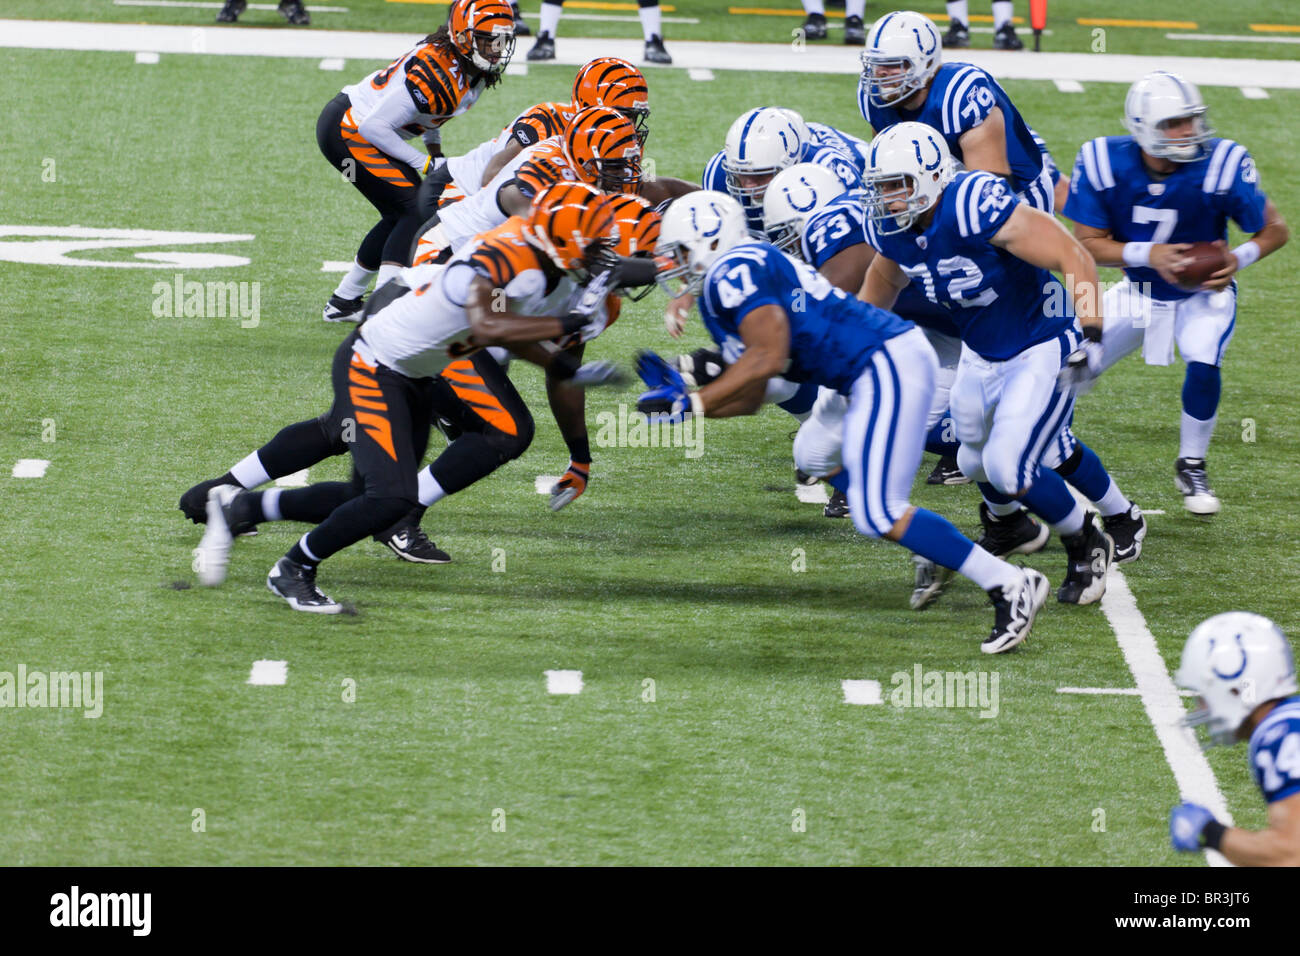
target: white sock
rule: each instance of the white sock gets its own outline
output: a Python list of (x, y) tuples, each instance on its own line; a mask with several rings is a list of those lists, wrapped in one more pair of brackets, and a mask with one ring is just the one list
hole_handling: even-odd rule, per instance
[(1050, 525), (1051, 529), (1061, 537), (1077, 534), (1082, 530), (1085, 513), (1082, 507), (1076, 502), (1072, 510), (1058, 523)]
[(991, 502), (986, 498), (983, 499), (991, 514), (997, 517), (1005, 517), (1016, 513), (1021, 510), (1021, 504), (1017, 501), (1012, 501), (1004, 504)]
[(1013, 15), (1013, 4), (1012, 0), (993, 0), (992, 5), (992, 11), (994, 22), (994, 30), (1000, 29), (1004, 25), (1010, 23)]
[(562, 6), (545, 2), (541, 5), (539, 28), (539, 33), (548, 33), (553, 39), (556, 34), (556, 29), (562, 13)]
[(951, 20), (959, 20), (964, 24), (969, 25), (969, 21), (968, 4), (967, 0), (948, 0), (946, 6), (948, 15)]
[(345, 299), (354, 299), (363, 295), (368, 288), (371, 278), (375, 275), (374, 271), (365, 269), (359, 263), (355, 262), (336, 289), (334, 294)]
[(846, 18), (855, 16), (861, 19), (865, 13), (865, 6), (866, 0), (847, 0), (846, 5)]
[(446, 497), (447, 493), (433, 476), (430, 467), (422, 468), (418, 475), (418, 496), (420, 504), (427, 507)]
[(249, 455), (231, 468), (230, 473), (239, 483), (245, 489), (253, 488), (272, 479), (269, 475), (261, 462), (256, 451)]
[(976, 545), (957, 571), (978, 585), (982, 589), (987, 591), (1000, 587), (1005, 588), (1017, 586), (1021, 580), (1021, 572), (1014, 566), (992, 555)]
[(824, 0), (803, 0), (803, 7), (806, 14), (819, 14), (824, 15)]
[(1181, 416), (1180, 441), (1179, 458), (1206, 459), (1210, 442), (1217, 420), (1217, 414), (1208, 420), (1200, 420), (1191, 416), (1184, 411)]
[(272, 487), (262, 494), (261, 501), (261, 507), (265, 521), (281, 521), (281, 513), (279, 507), (279, 499), (284, 489), (277, 487)]
[(656, 5), (652, 7), (639, 7), (638, 12), (643, 31), (645, 41), (647, 42), (655, 35), (662, 35), (660, 6)]
[(381, 287), (400, 272), (403, 266), (397, 263), (383, 263), (380, 268), (376, 284), (376, 289)]
[(1126, 497), (1112, 478), (1106, 492), (1101, 499), (1096, 503), (1100, 514), (1105, 517), (1128, 512), (1132, 506), (1132, 502)]

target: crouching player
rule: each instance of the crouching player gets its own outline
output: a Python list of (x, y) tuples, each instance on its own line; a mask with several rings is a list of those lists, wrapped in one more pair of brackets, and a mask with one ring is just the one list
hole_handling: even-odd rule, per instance
[(1034, 570), (1018, 568), (977, 548), (943, 517), (911, 505), (907, 497), (921, 457), (937, 365), (934, 349), (912, 323), (846, 295), (808, 265), (766, 243), (749, 240), (743, 207), (726, 194), (704, 190), (675, 201), (665, 213), (657, 251), (674, 263), (659, 274), (662, 285), (675, 297), (674, 312), (696, 297), (704, 324), (731, 364), (721, 376), (697, 391), (689, 391), (679, 372), (655, 354), (643, 354), (638, 370), (650, 388), (639, 400), (640, 410), (661, 420), (680, 420), (687, 414), (718, 418), (754, 414), (760, 407), (772, 376), (826, 386), (844, 395), (848, 401), (842, 457), (847, 469), (833, 479), (848, 495), (855, 527), (866, 536), (888, 538), (974, 580), (989, 593), (995, 609), (995, 625), (980, 647), (985, 654), (1006, 651), (1025, 640), (1050, 588), (1045, 577)]

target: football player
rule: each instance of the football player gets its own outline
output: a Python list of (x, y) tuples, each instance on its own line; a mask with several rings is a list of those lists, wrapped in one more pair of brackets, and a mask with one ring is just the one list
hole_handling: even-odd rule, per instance
[[(908, 122), (892, 126), (871, 142), (872, 169), (867, 178), (867, 240), (878, 251), (868, 270), (861, 297), (882, 308), (892, 307), (900, 290), (915, 281), (930, 301), (944, 306), (960, 330), (963, 348), (950, 396), (961, 471), (978, 482), (993, 514), (1015, 514), (1017, 498), (1061, 536), (1070, 563), (1057, 600), (1086, 605), (1101, 599), (1118, 538), (1126, 542), (1145, 534), (1145, 520), (1109, 477), (1094, 453), (1083, 451), (1072, 471), (1081, 487), (1101, 486), (1085, 493), (1114, 517), (1104, 534), (1070, 494), (1062, 476), (1043, 464), (1055, 445), (1068, 442), (1075, 383), (1095, 374), (1101, 349), (1101, 321), (1096, 294), (1096, 265), (1086, 251), (1052, 216), (1029, 206), (1011, 192), (1005, 180), (982, 171), (955, 171), (943, 135), (928, 125)], [(1076, 459), (1074, 448), (1058, 448), (1063, 461)], [(1069, 284), (1064, 287), (1048, 270), (1059, 272)], [(1072, 387), (1057, 388), (1063, 374)]]
[[(993, 0), (991, 5), (994, 24), (993, 48), (1001, 50), (1023, 50), (1023, 44), (1016, 34), (1012, 21), (1014, 8), (1012, 0)], [(965, 48), (969, 46), (969, 19), (968, 0), (947, 0), (946, 6), (949, 19), (949, 29), (942, 39), (942, 43), (945, 48)]]
[(907, 498), (921, 454), (937, 363), (932, 347), (913, 324), (844, 293), (805, 263), (764, 242), (751, 241), (740, 204), (725, 193), (701, 190), (673, 203), (665, 213), (658, 252), (673, 261), (661, 274), (661, 282), (682, 308), (695, 301), (708, 332), (732, 362), (721, 376), (698, 390), (690, 390), (677, 370), (652, 353), (644, 353), (637, 369), (650, 388), (637, 403), (640, 410), (661, 420), (681, 420), (687, 413), (712, 419), (753, 414), (762, 406), (769, 378), (778, 375), (831, 388), (845, 397), (847, 406), (842, 456), (847, 468), (831, 480), (848, 493), (854, 525), (862, 535), (887, 538), (971, 578), (987, 591), (995, 608), (995, 624), (980, 649), (987, 654), (1007, 651), (1024, 641), (1050, 589), (1046, 577), (1031, 569), (1020, 569), (976, 547), (942, 516), (911, 505)]
[[(1244, 146), (1214, 136), (1206, 121), (1206, 108), (1196, 87), (1176, 74), (1158, 70), (1133, 83), (1125, 100), (1125, 119), (1130, 135), (1101, 137), (1084, 144), (1076, 161), (1065, 215), (1075, 222), (1075, 234), (1100, 265), (1124, 267), (1125, 280), (1105, 293), (1102, 369), (1142, 346), (1144, 361), (1155, 366), (1172, 363), (1175, 344), (1186, 364), (1175, 484), (1188, 511), (1205, 516), (1220, 511), (1220, 503), (1207, 478), (1206, 461), (1220, 398), (1222, 361), (1235, 328), (1238, 272), (1287, 243), (1288, 226), (1259, 186), (1256, 164)], [(1227, 264), (1195, 289), (1178, 285), (1178, 276), (1189, 242), (1214, 241), (1225, 247), (1229, 219), (1252, 236), (1227, 254)]]
[[(865, 0), (849, 0), (841, 4), (846, 10), (844, 29), (844, 43), (850, 45), (862, 45), (865, 41), (865, 27), (863, 17), (865, 10)], [(806, 17), (802, 29), (807, 40), (822, 40), (827, 38), (828, 32), (824, 0), (801, 0)]]
[(1208, 727), (1210, 746), (1248, 741), (1248, 766), (1268, 807), (1267, 828), (1257, 831), (1223, 825), (1208, 808), (1187, 802), (1175, 807), (1170, 813), (1170, 837), (1174, 849), (1182, 852), (1214, 849), (1236, 866), (1300, 866), (1300, 702), (1291, 647), (1283, 632), (1270, 620), (1254, 613), (1230, 612), (1213, 616), (1195, 628), (1187, 641), (1174, 682), (1198, 695), (1198, 708), (1185, 718), (1186, 725)]
[[(323, 313), (325, 321), (353, 321), (362, 308), (362, 297), (377, 271), (380, 286), (405, 263), (421, 222), (416, 210), (416, 196), (421, 177), (435, 170), (441, 162), (440, 129), (451, 118), (470, 110), (483, 90), (497, 84), (514, 48), (514, 17), (505, 0), (453, 0), (447, 23), (388, 66), (345, 88), (324, 108), (317, 122), (317, 140), (322, 153), (375, 207), (382, 217), (362, 241), (354, 263), (332, 295)], [(421, 133), (429, 152), (426, 156), (405, 141)]]
[[(637, 0), (639, 17), (645, 40), (644, 57), (647, 62), (671, 66), (672, 60), (663, 44), (659, 0)], [(540, 12), (539, 32), (534, 45), (527, 55), (529, 61), (555, 60), (555, 35), (562, 12), (563, 0), (543, 0)]]

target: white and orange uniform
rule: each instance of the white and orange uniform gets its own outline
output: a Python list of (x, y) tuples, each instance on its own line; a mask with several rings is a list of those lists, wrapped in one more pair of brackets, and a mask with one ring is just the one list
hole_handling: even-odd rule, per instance
[(527, 148), (545, 139), (561, 134), (577, 112), (577, 108), (569, 102), (546, 102), (534, 106), (522, 112), (493, 139), (460, 156), (448, 158), (447, 164), (454, 183), (443, 194), (444, 201), (456, 198), (458, 194), (453, 189), (466, 196), (474, 195), (482, 186), (482, 177), (492, 159), (512, 141), (518, 142), (522, 147)]

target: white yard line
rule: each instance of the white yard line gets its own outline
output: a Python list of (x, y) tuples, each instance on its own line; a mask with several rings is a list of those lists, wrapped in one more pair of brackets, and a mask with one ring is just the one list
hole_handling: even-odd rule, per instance
[(538, 475), (535, 479), (535, 490), (538, 494), (549, 495), (552, 489), (562, 476), (542, 475)]
[(1241, 92), (1246, 99), (1268, 99), (1269, 97), (1267, 90), (1257, 87), (1242, 87)]
[(1231, 35), (1167, 33), (1165, 38), (1176, 40), (1192, 40), (1226, 42), (1267, 43), (1278, 43), (1295, 44), (1300, 43), (1300, 38), (1276, 36), (1244, 35)]
[(344, 273), (349, 272), (353, 265), (353, 261), (331, 261), (327, 260), (322, 262), (321, 272), (326, 273)]
[(688, 78), (695, 81), (707, 82), (716, 79), (712, 69), (693, 67), (687, 69)]
[(544, 673), (547, 680), (547, 692), (551, 694), (566, 694), (575, 695), (580, 693), (584, 686), (581, 670), (546, 670)]
[(246, 683), (253, 685), (284, 685), (287, 680), (287, 661), (258, 660), (253, 663), (249, 678)]
[(36, 459), (21, 459), (16, 462), (12, 470), (12, 476), (18, 478), (43, 478), (51, 461)]
[(841, 681), (845, 703), (856, 705), (878, 705), (883, 704), (883, 700), (880, 681), (866, 680), (845, 679)]
[(319, 69), (326, 71), (342, 71), (345, 67), (347, 61), (341, 58), (331, 57), (333, 58), (323, 58), (319, 64)]
[(813, 485), (796, 484), (795, 491), (798, 500), (805, 503), (826, 505), (830, 500), (824, 483), (820, 482)]
[[(220, 9), (225, 4), (211, 0), (113, 0), (115, 6), (211, 9)], [(349, 13), (348, 7), (319, 6), (313, 3), (308, 8), (310, 13)], [(276, 11), (278, 4), (248, 3), (247, 10)]]
[(155, 52), (137, 52), (135, 55), (135, 63), (145, 65), (159, 64), (160, 60), (160, 55)]
[(304, 487), (309, 484), (309, 469), (304, 469), (297, 472), (275, 479), (275, 485), (282, 488), (295, 488)]
[(1069, 93), (1084, 93), (1084, 86), (1076, 80), (1066, 79), (1055, 79), (1055, 85), (1060, 92)]
[[(1139, 696), (1140, 692), (1137, 688), (1099, 688), (1077, 687), (1058, 687), (1055, 692), (1063, 694), (1096, 695), (1108, 695)], [(1191, 691), (1179, 691), (1180, 696), (1187, 697), (1194, 696)]]

